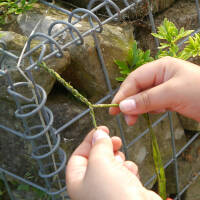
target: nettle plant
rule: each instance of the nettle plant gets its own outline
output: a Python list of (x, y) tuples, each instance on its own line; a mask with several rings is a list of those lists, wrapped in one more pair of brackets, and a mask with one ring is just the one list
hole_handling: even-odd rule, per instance
[[(150, 56), (150, 50), (145, 51), (145, 52), (137, 47), (137, 43), (138, 42), (134, 41), (131, 49), (129, 50), (128, 55), (125, 61), (121, 61), (117, 60), (114, 61), (120, 70), (122, 76), (115, 79), (119, 81), (124, 81), (127, 76), (134, 70), (146, 63), (153, 61), (153, 60), (167, 56), (171, 56), (180, 59), (187, 60), (192, 57), (200, 56), (200, 34), (195, 34), (192, 36), (190, 36), (194, 30), (186, 30), (182, 27), (180, 30), (176, 27), (174, 23), (170, 22), (169, 20), (165, 18), (162, 24), (158, 28), (157, 33), (152, 33), (153, 36), (161, 40), (160, 46), (158, 48), (159, 50), (157, 54), (154, 58)], [(148, 127), (150, 131), (152, 150), (152, 154), (154, 162), (158, 185), (158, 192), (162, 199), (166, 199), (167, 195), (166, 188), (166, 180), (164, 168), (156, 136), (152, 128), (152, 125), (148, 114), (147, 112), (144, 116), (147, 122)], [(188, 36), (189, 37), (187, 41), (183, 42), (185, 48), (181, 49), (179, 47), (178, 42)]]
[(1, 2), (0, 3), (0, 26), (1, 24), (3, 25), (12, 19), (12, 15), (18, 15), (23, 13), (33, 8), (34, 3), (38, 1), (36, 0), (5, 0)]

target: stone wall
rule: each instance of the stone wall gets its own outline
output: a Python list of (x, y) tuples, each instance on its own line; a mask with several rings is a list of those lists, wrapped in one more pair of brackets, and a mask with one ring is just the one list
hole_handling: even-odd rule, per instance
[[(107, 94), (108, 90), (97, 53), (93, 36), (87, 36), (82, 46), (70, 46), (64, 53), (64, 57), (60, 59), (53, 57), (48, 60), (47, 64), (58, 72), (67, 81), (68, 81), (82, 93), (93, 102), (95, 102)], [(120, 84), (114, 79), (119, 75), (119, 71), (114, 63), (114, 59), (122, 60), (127, 56), (129, 47), (135, 36), (140, 46), (144, 49), (151, 49), (154, 54), (156, 50), (153, 39), (150, 33), (148, 20), (142, 21), (143, 25), (139, 27), (135, 20), (121, 23), (112, 23), (104, 26), (103, 32), (97, 36), (109, 75), (113, 89), (117, 88)], [(16, 22), (1, 28), (0, 29), (4, 34), (4, 38), (8, 44), (8, 50), (19, 55), (28, 36), (37, 22), (42, 17), (43, 21), (37, 31), (47, 33), (48, 26), (54, 21), (58, 19), (66, 19), (66, 15), (56, 11), (52, 10), (44, 17), (44, 13), (47, 8), (42, 5), (36, 4), (34, 10), (17, 17)], [(51, 109), (54, 115), (54, 127), (58, 128), (73, 118), (87, 109), (87, 107), (78, 101), (67, 91), (51, 77), (42, 70), (38, 72), (34, 72), (34, 77), (37, 83), (43, 86), (48, 94), (47, 106)], [(30, 158), (31, 150), (30, 144), (10, 134), (1, 131), (0, 138), (0, 165), (22, 176), (31, 168), (33, 174), (37, 177), (37, 164)], [(155, 21), (158, 26), (165, 16), (175, 22), (178, 26), (195, 29), (197, 26), (197, 17), (195, 3), (186, 0), (177, 2), (171, 8), (167, 8), (173, 4), (174, 0), (166, 1), (155, 1), (156, 5), (157, 11), (167, 10), (157, 15)], [(137, 163), (140, 169), (140, 177), (144, 184), (155, 172), (151, 154), (151, 147), (149, 134), (148, 134), (128, 149), (129, 159)], [(92, 127), (90, 116), (87, 114), (75, 123), (61, 133), (62, 141), (61, 145), (69, 156), (76, 147)], [(12, 100), (6, 91), (7, 82), (0, 76), (0, 123), (16, 130), (23, 131), (23, 127), (21, 121), (16, 120), (14, 114), (16, 107)], [(194, 173), (199, 170), (199, 138), (191, 148), (179, 158), (180, 184), (182, 188), (191, 180), (191, 166)], [(172, 157), (172, 153), (169, 122), (166, 117), (159, 125), (154, 128), (157, 136), (163, 160), (165, 163)], [(105, 125), (109, 127), (112, 135), (120, 135), (119, 130), (114, 117), (108, 115), (108, 109), (95, 110), (97, 121), (99, 125)], [(184, 130), (183, 123), (175, 113), (173, 113), (173, 119), (176, 147), (176, 151), (180, 150), (188, 140), (188, 136)], [(134, 127), (127, 127), (122, 116), (120, 116), (124, 130), (127, 144), (147, 128), (145, 121), (141, 116)], [(171, 165), (167, 170), (167, 182), (168, 194), (175, 194), (175, 176), (172, 176), (174, 169)], [(22, 77), (15, 68), (16, 62), (8, 58), (5, 63), (10, 66), (9, 70), (14, 82), (23, 81)], [(75, 25), (81, 33), (91, 28), (87, 22), (83, 21)], [(85, 6), (89, 2), (87, 1), (74, 1), (75, 4), (82, 3), (80, 6)], [(152, 122), (156, 121), (161, 115), (151, 115)], [(41, 38), (33, 41), (33, 46), (37, 45)], [(39, 50), (33, 53), (36, 59), (40, 53)], [(69, 41), (71, 39), (68, 35), (63, 42)], [(30, 63), (27, 59), (24, 64), (24, 68)], [(194, 200), (188, 194), (186, 200)], [(154, 182), (147, 187), (152, 188), (155, 184)], [(53, 31), (57, 31), (63, 26), (59, 26)], [(199, 63), (198, 58), (194, 62)], [(194, 127), (194, 121), (190, 124)], [(191, 127), (186, 129), (194, 130)]]

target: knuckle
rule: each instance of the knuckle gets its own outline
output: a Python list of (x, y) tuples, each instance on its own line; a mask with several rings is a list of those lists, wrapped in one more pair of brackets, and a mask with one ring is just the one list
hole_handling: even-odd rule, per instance
[(162, 64), (164, 65), (168, 65), (169, 66), (174, 65), (175, 60), (176, 60), (178, 59), (168, 56), (161, 58)]
[(145, 92), (141, 93), (141, 102), (144, 107), (145, 110), (149, 110), (150, 104), (151, 106), (150, 98), (148, 92)]

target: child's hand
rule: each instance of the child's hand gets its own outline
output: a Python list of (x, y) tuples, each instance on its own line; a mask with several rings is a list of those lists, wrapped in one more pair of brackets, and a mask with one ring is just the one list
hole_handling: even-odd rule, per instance
[(164, 112), (165, 110), (169, 110), (178, 112), (186, 116), (194, 119), (200, 122), (200, 71), (199, 66), (182, 60), (170, 57), (166, 57), (144, 65), (132, 72), (121, 85), (120, 89), (114, 98), (112, 103), (120, 104), (119, 108), (110, 108), (110, 114), (116, 115), (121, 111), (125, 116), (126, 121), (128, 125), (132, 125), (136, 122), (138, 115), (143, 113), (150, 112)]
[(80, 145), (75, 151), (71, 157), (68, 163), (66, 173), (67, 188), (70, 196), (73, 200), (142, 200), (162, 200), (159, 196), (143, 187), (138, 177), (138, 171), (137, 167), (133, 162), (129, 161), (125, 161), (125, 158), (122, 152), (119, 151), (121, 144), (121, 139), (117, 137), (109, 138), (109, 130), (105, 127), (100, 127), (95, 131), (91, 131)]

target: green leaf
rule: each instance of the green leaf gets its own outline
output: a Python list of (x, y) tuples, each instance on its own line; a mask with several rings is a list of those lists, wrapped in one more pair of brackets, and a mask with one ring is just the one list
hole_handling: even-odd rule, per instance
[(21, 0), (20, 2), (21, 6), (24, 6), (26, 4), (26, 0)]
[(177, 57), (177, 52), (179, 51), (179, 47), (176, 45), (174, 44), (170, 46), (169, 50), (169, 54), (170, 56)]
[(8, 5), (8, 2), (2, 2), (1, 1), (0, 6), (3, 6), (1, 7)]
[[(36, 188), (32, 187), (32, 190), (36, 193), (37, 197), (41, 199), (41, 198), (47, 197), (47, 194), (44, 192)], [(47, 198), (45, 198), (45, 199), (46, 199)]]
[(181, 51), (177, 57), (178, 58), (184, 60), (188, 60), (191, 56), (192, 58), (192, 56), (191, 52), (189, 52), (187, 53), (184, 49), (182, 52)]
[(129, 68), (128, 70), (121, 70), (120, 73), (124, 75), (128, 75), (130, 72)]
[(122, 82), (126, 79), (123, 77), (117, 77), (116, 80)]
[(136, 65), (136, 64), (138, 61), (139, 57), (138, 56), (139, 50), (137, 48), (137, 43), (138, 42), (134, 41), (133, 46), (132, 53), (133, 51), (133, 60), (132, 58), (133, 62), (131, 66)]
[(10, 8), (6, 14), (8, 15), (16, 12), (18, 10), (15, 8)]
[(195, 31), (193, 30), (189, 30), (185, 31), (182, 35), (182, 37), (185, 37), (189, 35), (193, 32)]
[(0, 197), (3, 196), (3, 195), (5, 192), (6, 191), (2, 191), (0, 188)]
[(114, 60), (115, 64), (120, 68), (118, 69), (127, 69), (128, 71), (128, 67), (126, 63), (127, 62), (116, 60)]
[(29, 191), (30, 190), (30, 186), (26, 184), (20, 184), (17, 188), (17, 190), (24, 191)]
[(147, 62), (149, 57), (150, 59), (150, 50), (146, 50), (148, 51), (144, 52), (144, 60), (147, 60)]
[(161, 50), (169, 47), (170, 45), (166, 43), (160, 43), (161, 46), (158, 47), (158, 49), (162, 49)]
[(158, 51), (158, 53), (156, 57), (158, 58), (162, 58), (163, 57), (169, 56), (169, 52), (167, 51)]
[(133, 50), (132, 48), (130, 49), (129, 49), (127, 58), (127, 62), (129, 66), (133, 66), (134, 64)]
[(162, 35), (155, 33), (151, 33), (153, 36), (159, 39), (165, 39), (166, 37)]

